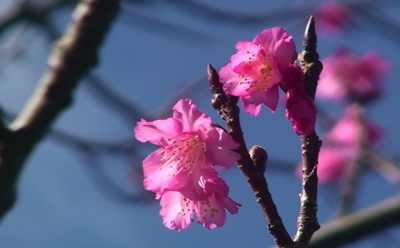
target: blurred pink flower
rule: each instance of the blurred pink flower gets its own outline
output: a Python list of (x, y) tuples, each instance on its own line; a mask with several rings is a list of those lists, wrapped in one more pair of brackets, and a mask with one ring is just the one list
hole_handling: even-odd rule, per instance
[[(344, 167), (350, 162), (353, 156), (349, 150), (343, 148), (333, 147), (322, 147), (319, 153), (318, 162), (317, 172), (319, 183), (331, 183), (337, 181), (341, 178), (343, 171)], [(301, 177), (302, 171), (302, 165), (300, 162), (297, 168), (296, 174)]]
[(203, 175), (208, 177), (217, 175), (213, 165), (220, 165), (228, 168), (241, 157), (231, 149), (237, 149), (239, 145), (222, 128), (211, 126), (211, 119), (203, 113), (198, 110), (194, 103), (188, 99), (181, 99), (173, 108), (173, 117), (167, 119), (148, 122), (143, 119), (139, 121), (134, 129), (136, 139), (142, 142), (150, 142), (161, 147), (144, 159), (143, 163), (144, 179), (144, 185), (145, 189), (159, 193), (166, 191), (180, 191), (185, 193), (186, 197), (190, 197), (194, 199), (202, 197), (201, 190), (197, 187), (197, 183)]
[(376, 144), (382, 137), (383, 132), (381, 127), (376, 124), (363, 115), (359, 115), (357, 112), (358, 110), (354, 108), (347, 108), (345, 113), (332, 129), (325, 135), (326, 140), (333, 143), (337, 145), (342, 145), (347, 146), (351, 148), (363, 148), (359, 146), (370, 146)]
[(317, 89), (317, 96), (323, 98), (333, 100), (346, 100), (351, 102), (355, 101), (363, 103), (380, 98), (383, 88), (384, 75), (391, 67), (390, 63), (375, 52), (369, 52), (360, 58), (350, 53), (346, 50), (342, 49), (334, 55), (322, 61), (324, 66)]
[(231, 61), (219, 71), (221, 82), (226, 82), (223, 88), (226, 93), (240, 97), (244, 110), (251, 115), (255, 116), (259, 114), (262, 102), (272, 110), (270, 111), (275, 111), (277, 106), (279, 97), (278, 84), (282, 79), (285, 72), (289, 66), (295, 59), (295, 45), (292, 39), (283, 28), (275, 27), (263, 31), (256, 36), (252, 42), (246, 41), (239, 41), (236, 45), (237, 53), (231, 56)]
[(238, 213), (238, 207), (242, 205), (234, 201), (228, 197), (229, 189), (225, 182), (221, 178), (217, 177), (206, 179), (206, 180), (202, 177), (198, 183), (203, 190), (204, 194), (204, 199), (200, 200), (192, 200), (186, 197), (178, 191), (170, 191), (158, 196), (161, 197), (160, 205), (161, 205), (160, 215), (162, 216), (164, 225), (168, 228), (179, 231), (188, 227), (190, 223), (194, 221), (194, 217), (196, 217), (199, 224), (209, 229), (220, 227), (224, 224), (226, 217), (225, 209), (229, 211), (232, 215)]
[(317, 26), (320, 31), (330, 33), (336, 33), (343, 29), (349, 21), (350, 17), (350, 13), (346, 7), (338, 2), (334, 2), (330, 1), (331, 2), (325, 2), (318, 6), (315, 11), (315, 15), (317, 18)]
[(286, 91), (287, 96), (286, 107), (286, 118), (291, 120), (291, 124), (297, 135), (307, 135), (314, 131), (315, 127), (316, 117), (316, 109), (313, 101), (307, 94), (304, 89), (303, 84), (303, 74), (300, 68), (296, 65), (292, 64), (287, 70), (284, 76), (282, 84), (282, 88)]

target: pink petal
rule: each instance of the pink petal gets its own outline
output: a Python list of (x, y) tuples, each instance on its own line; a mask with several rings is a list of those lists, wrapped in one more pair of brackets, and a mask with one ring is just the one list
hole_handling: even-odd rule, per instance
[(233, 67), (231, 62), (228, 63), (228, 64), (222, 67), (221, 68), (219, 72), (219, 76), (220, 82), (228, 82), (226, 81), (231, 80), (234, 78), (238, 79), (237, 80), (238, 83), (241, 79), (239, 78), (237, 73), (233, 72)]
[(171, 190), (176, 190), (180, 188), (180, 184), (175, 176), (179, 173), (181, 169), (179, 165), (177, 165), (178, 161), (176, 161), (174, 165), (168, 166), (165, 161), (162, 161), (163, 155), (159, 153), (163, 150), (162, 149), (158, 149), (145, 158), (143, 162), (144, 179), (143, 184), (145, 189), (151, 191), (160, 193), (168, 189)]
[(225, 209), (223, 203), (220, 199), (216, 199), (215, 194), (212, 194), (208, 199), (207, 203), (203, 203), (199, 202), (196, 206), (195, 210), (198, 220), (199, 224), (209, 229), (214, 229), (223, 226), (226, 218), (226, 214)]
[(237, 48), (237, 53), (231, 56), (231, 61), (233, 65), (236, 65), (243, 62), (244, 61), (248, 61), (249, 59), (249, 53), (253, 54), (257, 54), (259, 52), (260, 48), (258, 45), (248, 41), (238, 41), (235, 46), (236, 50)]
[(221, 178), (217, 176), (213, 176), (209, 177), (203, 177), (201, 181), (201, 185), (207, 195), (210, 195), (215, 192), (216, 196), (223, 198), (227, 196), (229, 192), (229, 188), (225, 181)]
[(178, 180), (182, 186), (178, 191), (187, 198), (197, 201), (202, 201), (206, 199), (208, 195), (204, 191), (204, 187), (201, 186), (207, 178), (213, 178), (217, 177), (217, 171), (210, 165), (208, 167), (193, 171), (191, 174), (183, 173), (178, 174)]
[(263, 102), (266, 106), (270, 108), (271, 112), (275, 112), (276, 109), (279, 101), (279, 93), (278, 86), (277, 84), (275, 85), (270, 86), (272, 87), (267, 88), (265, 92), (261, 94)]
[(353, 148), (360, 148), (360, 145), (368, 145), (368, 146), (376, 144), (382, 136), (382, 129), (376, 124), (370, 120), (366, 117), (359, 116), (359, 110), (356, 108), (352, 108), (348, 107), (343, 115), (332, 129), (327, 133), (325, 137), (331, 142), (341, 145), (349, 146)]
[(344, 99), (346, 95), (346, 91), (345, 88), (341, 82), (340, 84), (340, 79), (333, 75), (328, 75), (330, 76), (321, 77), (320, 81), (319, 81), (316, 93), (316, 96), (323, 99), (326, 99), (339, 101)]
[(242, 205), (234, 201), (229, 197), (225, 198), (223, 198), (222, 201), (225, 208), (232, 214), (237, 214), (239, 209), (238, 207), (242, 206)]
[(245, 96), (249, 95), (248, 88), (249, 88), (249, 84), (239, 84), (242, 80), (237, 73), (235, 73), (231, 67), (232, 65), (230, 62), (229, 64), (221, 68), (219, 72), (221, 82), (226, 82), (223, 87), (224, 92), (231, 95), (238, 96)]
[(244, 110), (249, 114), (253, 116), (257, 116), (259, 113), (261, 109), (261, 103), (263, 103), (264, 98), (262, 92), (256, 92), (251, 95), (242, 97), (240, 97)]
[(157, 120), (150, 122), (145, 121), (147, 120), (142, 119), (138, 122), (134, 129), (135, 138), (143, 143), (148, 141), (156, 145), (164, 146), (167, 144), (166, 140), (177, 135), (177, 133), (174, 127), (174, 123), (175, 121), (171, 118), (161, 120)]
[(200, 204), (196, 204), (196, 213), (198, 221), (202, 226), (211, 229), (221, 227), (224, 223), (226, 216), (225, 208), (232, 213), (238, 213), (238, 207), (241, 206), (240, 204), (235, 202), (228, 197), (229, 189), (224, 180), (218, 177), (213, 177), (203, 181), (204, 188), (205, 192), (209, 195), (208, 199)]
[(292, 64), (295, 59), (295, 45), (292, 36), (288, 36), (288, 35), (284, 29), (280, 27), (276, 27), (267, 29), (258, 34), (252, 41), (257, 45), (261, 45), (268, 50), (269, 54), (273, 56), (277, 62), (279, 68), (281, 72), (284, 72), (290, 64)]
[(314, 131), (315, 127), (316, 117), (316, 109), (314, 103), (310, 97), (305, 93), (304, 89), (300, 87), (296, 87), (287, 91), (286, 114), (286, 118), (291, 120), (291, 124), (297, 135), (307, 135)]
[(237, 149), (240, 145), (234, 141), (232, 137), (221, 128), (216, 127), (212, 129), (207, 133), (208, 137), (205, 141), (206, 143), (206, 150), (205, 154), (209, 161), (213, 164), (221, 165), (229, 169), (231, 165), (240, 159), (240, 155), (231, 149)]
[(242, 206), (241, 204), (234, 201), (230, 198), (228, 197), (229, 189), (228, 185), (226, 183), (222, 178), (218, 177), (212, 177), (214, 178), (210, 178), (207, 180), (207, 184), (205, 184), (205, 192), (209, 194), (214, 193), (217, 198), (220, 198), (224, 206), (231, 214), (235, 214), (238, 213), (238, 207)]
[(203, 113), (199, 111), (194, 103), (189, 99), (183, 99), (178, 101), (176, 105), (172, 108), (174, 109), (173, 118), (178, 121), (174, 123), (177, 125), (175, 126), (178, 131), (185, 133), (189, 133), (196, 132), (202, 130), (207, 130), (211, 124), (211, 119)]
[(192, 201), (186, 199), (183, 195), (178, 192), (168, 192), (162, 195), (160, 203), (161, 207), (160, 214), (163, 219), (163, 223), (167, 228), (175, 230), (180, 231), (188, 227), (193, 220), (193, 215), (194, 205)]
[(393, 66), (390, 62), (384, 58), (378, 53), (374, 51), (368, 51), (361, 59), (362, 62), (366, 64), (370, 64), (377, 72), (378, 73), (384, 73), (389, 71)]
[(248, 71), (254, 68), (251, 65), (243, 63), (240, 63), (234, 67), (233, 70), (235, 73), (240, 74), (246, 71)]

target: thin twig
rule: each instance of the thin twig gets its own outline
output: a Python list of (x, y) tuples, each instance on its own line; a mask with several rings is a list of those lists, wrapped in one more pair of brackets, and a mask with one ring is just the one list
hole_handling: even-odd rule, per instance
[(254, 163), (248, 152), (241, 127), (239, 116), (239, 109), (237, 105), (238, 97), (225, 94), (222, 88), (222, 84), (219, 80), (219, 76), (215, 69), (210, 65), (209, 64), (207, 70), (211, 93), (213, 94), (212, 104), (213, 108), (217, 110), (221, 117), (226, 123), (228, 133), (232, 136), (234, 140), (240, 144), (239, 148), (236, 151), (242, 156), (237, 162), (238, 167), (242, 172), (254, 193), (267, 221), (270, 233), (274, 236), (276, 244), (280, 247), (294, 247), (294, 243), (287, 231), (278, 212), (268, 188), (266, 180), (263, 174), (260, 173), (258, 167), (258, 160)]
[[(306, 247), (310, 241), (312, 236), (320, 227), (317, 218), (317, 198), (318, 184), (317, 169), (319, 150), (322, 144), (314, 130), (312, 134), (301, 137), (302, 161), (302, 192), (300, 195), (301, 206), (297, 226), (297, 232), (294, 239), (298, 247)], [(302, 51), (299, 55), (299, 59), (304, 75), (304, 84), (305, 90), (310, 97), (314, 99), (320, 72), (322, 71), (322, 64), (319, 60), (319, 56), (316, 50), (317, 42), (314, 19), (311, 15), (306, 28), (303, 41), (303, 46)]]
[[(8, 201), (10, 203), (0, 206), (0, 219), (9, 211), (15, 200), (15, 188), (24, 163), (36, 145), (45, 135), (51, 125), (61, 112), (70, 106), (72, 102), (72, 94), (80, 79), (87, 74), (89, 70), (96, 65), (98, 59), (97, 55), (100, 46), (112, 22), (115, 18), (119, 8), (119, 0), (104, 1), (100, 0), (82, 0), (73, 14), (72, 23), (64, 35), (56, 44), (48, 62), (48, 68), (34, 94), (22, 112), (10, 126), (10, 139), (3, 141), (0, 165), (0, 185), (1, 191), (0, 202)], [(14, 199), (4, 197), (13, 194)]]

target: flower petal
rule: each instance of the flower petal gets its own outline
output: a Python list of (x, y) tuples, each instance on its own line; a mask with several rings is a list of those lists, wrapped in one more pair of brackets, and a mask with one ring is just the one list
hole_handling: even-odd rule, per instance
[(206, 151), (205, 153), (208, 160), (213, 164), (217, 164), (226, 167), (227, 169), (240, 158), (240, 155), (231, 149), (237, 149), (240, 145), (234, 141), (232, 137), (221, 128), (216, 127), (212, 129), (207, 133), (207, 139), (205, 140), (206, 144)]
[(189, 99), (180, 99), (173, 108), (174, 111), (173, 116), (174, 119), (177, 120), (175, 128), (181, 132), (186, 133), (191, 133), (196, 132), (202, 130), (207, 130), (211, 124), (211, 119), (203, 113), (199, 111), (194, 103)]
[[(145, 189), (155, 192), (160, 193), (168, 189), (171, 190), (179, 190), (180, 184), (178, 180), (175, 176), (180, 173), (181, 167), (176, 163), (170, 166), (164, 161), (162, 161), (163, 157), (161, 153), (162, 149), (158, 149), (145, 158), (143, 162), (144, 179), (143, 184)], [(169, 162), (174, 163), (174, 161)]]
[(260, 48), (258, 45), (248, 41), (238, 41), (235, 45), (236, 50), (237, 48), (237, 53), (231, 56), (231, 60), (234, 66), (244, 61), (248, 61), (249, 59), (249, 54), (256, 54), (259, 52)]
[(198, 222), (200, 224), (204, 227), (208, 228), (209, 229), (214, 229), (223, 226), (226, 218), (226, 214), (225, 209), (223, 203), (219, 198), (218, 200), (213, 192), (212, 195), (204, 202), (198, 202), (196, 205), (195, 211), (197, 216)]
[(244, 110), (249, 114), (253, 116), (257, 116), (259, 113), (261, 109), (261, 103), (263, 103), (263, 99), (262, 92), (256, 92), (251, 95), (242, 97), (240, 97)]
[(276, 84), (266, 89), (267, 90), (263, 93), (261, 93), (263, 103), (269, 108), (270, 108), (271, 112), (275, 112), (279, 101), (279, 94), (278, 85)]
[(161, 207), (160, 214), (163, 219), (163, 223), (167, 228), (172, 229), (177, 231), (181, 231), (189, 226), (193, 219), (192, 214), (193, 216), (194, 205), (192, 201), (186, 199), (183, 195), (178, 192), (168, 192), (162, 195), (160, 203)]
[(295, 59), (295, 45), (292, 36), (288, 36), (288, 35), (284, 29), (280, 27), (270, 28), (265, 30), (260, 33), (253, 39), (253, 43), (257, 45), (262, 45), (275, 59), (278, 63), (278, 66), (281, 72), (284, 72), (290, 64), (292, 64)]
[(248, 92), (249, 84), (241, 84), (239, 83), (243, 80), (239, 76), (239, 74), (235, 73), (232, 68), (232, 63), (228, 63), (227, 65), (221, 68), (219, 72), (220, 80), (222, 82), (226, 82), (223, 87), (224, 92), (231, 95), (238, 96), (245, 96), (249, 95), (249, 90)]
[(307, 135), (314, 131), (315, 127), (316, 117), (316, 109), (313, 101), (307, 94), (302, 87), (297, 87), (287, 91), (286, 114), (286, 118), (291, 120), (291, 124), (297, 135)]
[(238, 206), (242, 206), (240, 204), (235, 202), (228, 197), (229, 190), (228, 186), (222, 178), (218, 177), (207, 178), (203, 183), (205, 192), (209, 195), (208, 199), (197, 204), (196, 205), (196, 213), (198, 221), (202, 226), (211, 229), (221, 227), (224, 223), (226, 216), (225, 208), (227, 208), (229, 212), (234, 213), (238, 213)]
[(156, 145), (164, 146), (167, 145), (166, 140), (177, 135), (177, 133), (174, 127), (174, 120), (171, 118), (161, 120), (157, 120), (150, 122), (145, 121), (147, 120), (142, 119), (138, 122), (134, 129), (135, 138), (142, 142), (150, 142)]
[(189, 174), (185, 173), (180, 173), (177, 178), (179, 182), (182, 186), (178, 191), (187, 198), (197, 201), (201, 201), (206, 200), (207, 196), (202, 185), (207, 178), (213, 178), (217, 177), (218, 172), (210, 165), (204, 168), (193, 171)]
[(225, 197), (227, 198), (223, 198), (222, 201), (225, 208), (232, 214), (237, 214), (239, 209), (238, 207), (242, 206), (242, 205), (234, 201), (229, 197)]

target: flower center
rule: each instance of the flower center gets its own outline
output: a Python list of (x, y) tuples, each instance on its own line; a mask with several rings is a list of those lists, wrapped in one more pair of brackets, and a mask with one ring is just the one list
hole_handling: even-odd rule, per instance
[[(197, 166), (201, 168), (205, 162), (205, 158), (204, 153), (206, 150), (206, 144), (202, 141), (198, 135), (185, 135), (172, 139), (168, 139), (168, 145), (163, 148), (160, 152), (160, 154), (164, 155), (161, 160), (166, 163), (161, 167), (160, 166), (160, 170), (167, 166), (172, 169), (175, 166), (180, 166), (183, 172), (186, 172), (187, 174), (191, 174), (193, 170)], [(170, 176), (175, 176), (175, 174), (170, 174)]]
[(271, 75), (272, 70), (272, 66), (268, 64), (262, 64), (262, 67), (259, 69), (260, 73), (266, 76)]
[(234, 70), (242, 80), (238, 84), (247, 84), (250, 86), (245, 90), (252, 93), (265, 90), (272, 84), (278, 83), (280, 80), (276, 80), (277, 76), (277, 71), (275, 67), (275, 64), (273, 59), (266, 49), (265, 49), (260, 45), (260, 49), (257, 54), (249, 51), (247, 51), (248, 56), (248, 60), (243, 62), (237, 66)]

